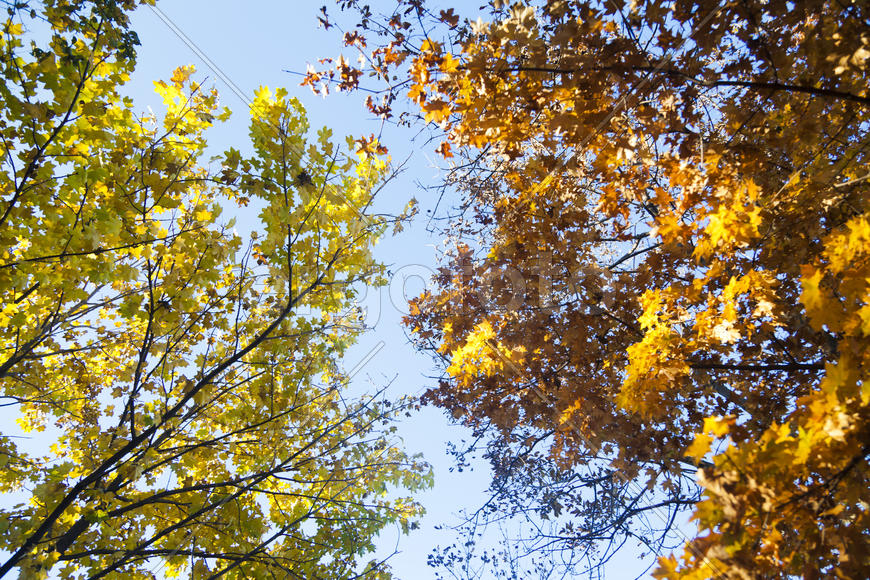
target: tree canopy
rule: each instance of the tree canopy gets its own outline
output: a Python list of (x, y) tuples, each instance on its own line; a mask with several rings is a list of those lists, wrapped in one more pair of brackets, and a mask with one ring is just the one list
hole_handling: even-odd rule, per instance
[[(861, 2), (760, 0), (720, 3), (699, 1), (490, 1), (486, 18), (461, 20), (462, 6), (437, 11), (423, 0), (401, 0), (383, 17), (358, 1), (338, 2), (361, 17), (344, 35), (345, 44), (361, 52), (360, 63), (342, 56), (330, 70), (310, 70), (306, 83), (380, 91), (367, 102), (375, 114), (426, 123), (443, 136), (438, 151), (451, 166), (445, 187), (459, 190), (462, 199), (445, 230), (452, 248), (430, 291), (413, 301), (407, 322), (420, 348), (442, 362), (443, 378), (425, 397), (485, 437), (495, 474), (493, 506), (524, 514), (539, 528), (530, 551), (582, 552), (636, 537), (661, 556), (656, 576), (671, 578), (821, 576), (864, 579), (870, 572), (870, 522), (867, 461), (870, 453), (870, 206), (868, 163), (870, 10)], [(664, 552), (666, 534), (648, 535), (651, 512), (664, 513), (665, 532), (686, 508), (693, 509), (698, 535), (673, 557)]]
[[(392, 522), (409, 529), (422, 508), (403, 494), (429, 485), (429, 466), (397, 448), (391, 422), (405, 407), (380, 395), (350, 398), (337, 361), (364, 326), (352, 306), (359, 285), (384, 283), (384, 268), (371, 255), (388, 221), (368, 211), (375, 194), (390, 176), (389, 162), (374, 142), (335, 143), (328, 128), (311, 134), (302, 105), (283, 90), (259, 89), (250, 108), (250, 152), (230, 150), (209, 162), (204, 159), (207, 128), (230, 117), (215, 91), (196, 82), (192, 67), (178, 68), (169, 81), (154, 84), (166, 111), (142, 116), (120, 90), (134, 70), (137, 36), (128, 23), (134, 0), (8, 1), (0, 35), (0, 297), (0, 393), (5, 417), (16, 418), (21, 430), (40, 434), (30, 443), (5, 426), (0, 434), (0, 551), (0, 577), (17, 570), (21, 578), (186, 577), (387, 577), (389, 568), (379, 561), (365, 562), (378, 531)], [(239, 233), (221, 211), (233, 206), (258, 231)]]

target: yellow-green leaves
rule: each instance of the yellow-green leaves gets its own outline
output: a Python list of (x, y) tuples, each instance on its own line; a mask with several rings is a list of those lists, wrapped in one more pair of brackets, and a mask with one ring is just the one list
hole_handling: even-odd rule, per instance
[[(193, 67), (182, 67), (154, 86), (166, 109), (160, 115), (142, 117), (117, 90), (133, 70), (136, 36), (127, 26), (127, 12), (135, 2), (76, 2), (33, 4), (54, 30), (48, 43), (32, 50), (19, 21), (31, 18), (29, 3), (15, 4), (0, 36), (3, 110), (0, 122), (0, 391), (21, 428), (47, 444), (31, 448), (4, 434), (0, 439), (0, 489), (25, 494), (24, 503), (3, 505), (0, 576), (17, 567), (23, 577), (73, 576), (149, 578), (160, 565), (167, 576), (224, 574), (230, 577), (340, 577), (358, 574), (380, 528), (392, 521), (407, 527), (420, 512), (419, 505), (394, 493), (371, 499), (372, 490), (415, 489), (429, 484), (428, 466), (398, 449), (382, 425), (403, 409), (378, 397), (348, 400), (336, 362), (361, 329), (348, 322), (356, 285), (376, 282), (382, 269), (370, 252), (386, 224), (366, 211), (388, 168), (384, 157), (337, 146), (326, 129), (311, 137), (303, 108), (284, 91), (259, 90), (251, 110), (251, 147), (226, 152), (219, 168), (202, 166), (207, 128), (228, 118), (213, 89), (198, 84)], [(237, 214), (241, 223), (262, 233), (243, 240), (225, 214)], [(383, 566), (371, 566), (371, 576), (386, 572)]]

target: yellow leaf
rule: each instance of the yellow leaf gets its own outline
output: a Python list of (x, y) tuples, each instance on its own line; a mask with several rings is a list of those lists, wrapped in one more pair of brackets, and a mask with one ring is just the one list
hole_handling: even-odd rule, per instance
[(711, 445), (713, 441), (713, 437), (705, 433), (696, 434), (692, 444), (688, 447), (684, 453), (685, 456), (699, 460), (701, 459), (710, 452)]

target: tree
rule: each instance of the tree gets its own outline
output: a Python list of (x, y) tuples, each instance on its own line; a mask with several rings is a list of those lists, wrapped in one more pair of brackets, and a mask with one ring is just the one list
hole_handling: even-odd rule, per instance
[[(217, 171), (199, 164), (206, 147), (205, 130), (228, 117), (215, 92), (192, 80), (193, 67), (177, 68), (170, 81), (155, 83), (167, 109), (162, 116), (139, 116), (119, 90), (134, 69), (137, 38), (127, 19), (138, 1), (9, 2), (0, 40), (2, 83), (0, 205), (0, 392), (7, 417), (16, 417), (22, 431), (40, 433), (28, 444), (6, 427), (0, 439), (0, 488), (3, 492), (0, 578), (18, 569), (22, 578), (76, 578), (180, 576), (204, 577), (386, 577), (390, 569), (381, 561), (362, 562), (379, 530), (394, 522), (409, 530), (422, 508), (401, 493), (429, 485), (428, 466), (396, 447), (390, 422), (406, 407), (379, 394), (350, 399), (337, 360), (363, 328), (352, 306), (360, 284), (382, 284), (384, 269), (370, 253), (389, 221), (368, 212), (374, 196), (389, 177), (389, 165), (376, 142), (349, 142), (345, 154), (325, 128), (309, 139), (304, 109), (283, 90), (259, 89), (251, 106), (251, 156), (232, 149), (215, 159)], [(247, 220), (258, 210), (260, 231), (240, 236), (220, 210), (237, 205)]]
[[(381, 19), (356, 2), (340, 2), (363, 16), (344, 41), (365, 53), (367, 68), (357, 71), (343, 58), (333, 71), (312, 71), (307, 82), (341, 80), (343, 89), (382, 81), (383, 97), (371, 110), (389, 117), (396, 102), (412, 103), (422, 120), (444, 131), (439, 153), (454, 163), (447, 182), (464, 196), (448, 231), (455, 249), (435, 280), (435, 289), (413, 301), (407, 321), (421, 348), (443, 361), (444, 377), (426, 396), (489, 439), (496, 496), (546, 516), (567, 512), (569, 521), (537, 535), (568, 552), (636, 536), (645, 519), (663, 508), (665, 525), (673, 524), (675, 510), (693, 505), (699, 534), (678, 557), (662, 554), (657, 576), (672, 578), (805, 576), (866, 577), (870, 571), (870, 499), (867, 482), (870, 342), (870, 230), (867, 129), (870, 119), (868, 6), (857, 2), (623, 2), (557, 1), (489, 2), (489, 21), (461, 21), (453, 8), (435, 13), (421, 0), (400, 0), (392, 14)], [(644, 538), (653, 551), (662, 552), (665, 535)], [(604, 483), (616, 493), (598, 493)]]

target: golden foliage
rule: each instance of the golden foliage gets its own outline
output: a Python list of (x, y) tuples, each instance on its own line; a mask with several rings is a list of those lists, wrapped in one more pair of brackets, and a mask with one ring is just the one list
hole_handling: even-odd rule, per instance
[[(405, 0), (407, 21), (388, 23), (407, 56), (408, 97), (426, 122), (438, 124), (447, 141), (438, 151), (458, 157), (455, 181), (472, 213), (449, 232), (463, 241), (437, 279), (437, 290), (416, 300), (408, 321), (422, 346), (446, 357), (446, 379), (427, 396), (472, 426), (499, 425), (507, 442), (519, 432), (555, 432), (550, 458), (554, 465), (573, 455), (575, 463), (609, 443), (629, 478), (648, 466), (666, 494), (670, 480), (703, 464), (698, 480), (706, 495), (694, 512), (701, 534), (680, 557), (663, 558), (657, 576), (672, 578), (803, 576), (865, 578), (870, 574), (867, 478), (870, 346), (870, 166), (868, 162), (870, 15), (866, 3), (754, 1), (727, 3), (681, 0), (672, 3), (554, 1), (490, 2), (491, 20), (464, 23), (440, 42), (411, 43), (414, 20), (424, 16), (423, 2)], [(373, 76), (395, 74), (387, 62), (378, 61)], [(521, 352), (508, 366), (494, 353)]]

